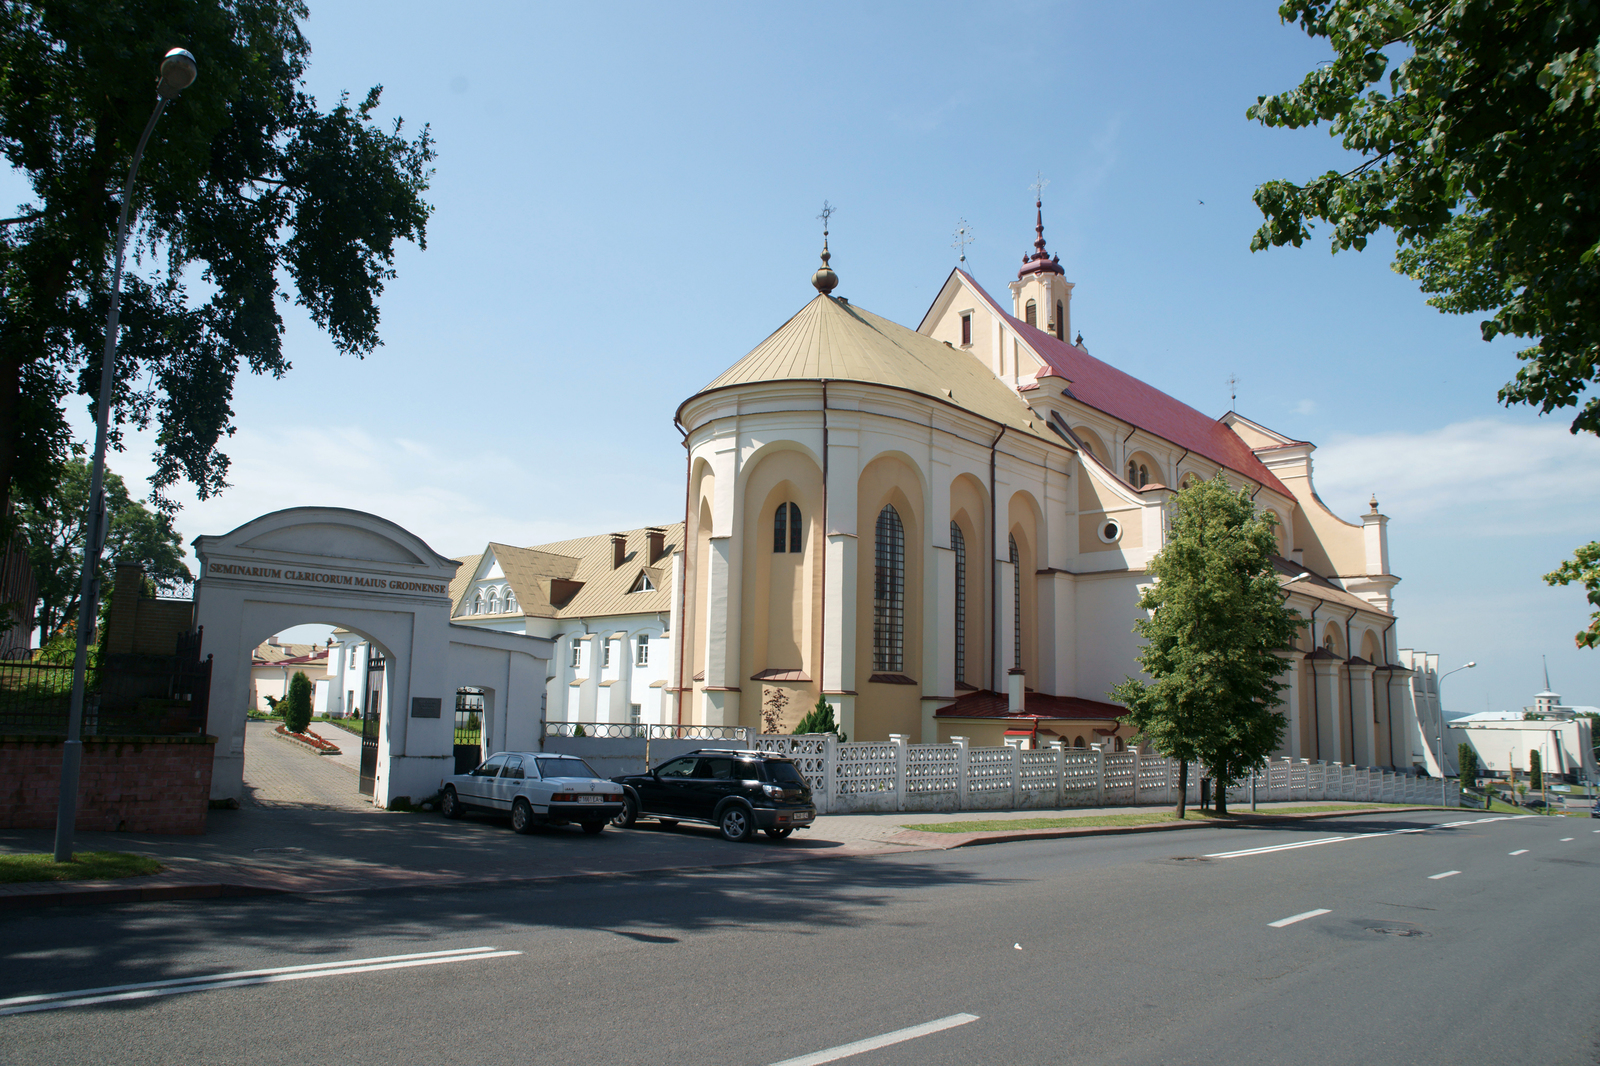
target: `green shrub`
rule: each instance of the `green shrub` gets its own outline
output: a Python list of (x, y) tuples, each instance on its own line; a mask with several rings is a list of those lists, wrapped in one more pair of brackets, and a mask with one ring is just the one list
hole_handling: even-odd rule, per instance
[(818, 733), (834, 733), (842, 743), (849, 738), (840, 732), (834, 718), (832, 707), (823, 696), (819, 696), (817, 703), (800, 721), (794, 728), (794, 734), (799, 735)]
[(1530, 750), (1529, 756), (1530, 776), (1530, 788), (1537, 790), (1543, 788), (1541, 753), (1536, 750)]
[(313, 685), (304, 672), (296, 672), (290, 680), (287, 697), (282, 702), (286, 730), (292, 733), (303, 733), (309, 725), (311, 717)]
[(1461, 742), (1458, 746), (1458, 764), (1461, 782), (1465, 785), (1476, 782), (1479, 772), (1478, 758), (1475, 750), (1469, 742)]
[(575, 724), (573, 735), (575, 737), (584, 737), (587, 735), (581, 723)]

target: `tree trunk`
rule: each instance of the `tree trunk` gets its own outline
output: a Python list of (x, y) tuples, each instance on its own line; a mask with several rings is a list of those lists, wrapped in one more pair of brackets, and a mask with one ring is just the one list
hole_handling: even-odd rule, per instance
[(1179, 795), (1177, 805), (1177, 815), (1180, 820), (1184, 820), (1186, 816), (1187, 787), (1189, 770), (1189, 764), (1187, 760), (1180, 760), (1179, 781)]
[(1227, 803), (1226, 788), (1221, 785), (1220, 778), (1213, 778), (1213, 800), (1215, 813), (1219, 816), (1225, 816), (1227, 812)]

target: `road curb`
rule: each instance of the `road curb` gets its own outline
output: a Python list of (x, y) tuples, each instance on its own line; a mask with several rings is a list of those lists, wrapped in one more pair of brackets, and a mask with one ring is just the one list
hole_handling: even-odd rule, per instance
[(936, 841), (925, 839), (946, 835), (915, 830), (905, 832), (918, 834), (919, 839), (905, 842), (933, 849), (944, 850), (998, 843), (1094, 836), (1134, 835), (1144, 833), (1210, 828), (1236, 828), (1242, 825), (1270, 823), (1288, 823), (1344, 817), (1355, 814), (1400, 813), (1448, 809), (1429, 806), (1352, 808), (1346, 810), (1303, 814), (1279, 814), (1261, 813), (1240, 815), (1238, 821), (1177, 821), (1130, 826), (1091, 826), (1079, 828), (1065, 827), (1012, 831), (998, 831), (968, 834), (949, 834), (961, 838), (941, 847)]
[(191, 884), (118, 888), (100, 888), (32, 893), (0, 896), (0, 911), (17, 910), (53, 906), (92, 905), (220, 898), (236, 898), (262, 895), (283, 894), (285, 890), (270, 887), (221, 883), (197, 883)]

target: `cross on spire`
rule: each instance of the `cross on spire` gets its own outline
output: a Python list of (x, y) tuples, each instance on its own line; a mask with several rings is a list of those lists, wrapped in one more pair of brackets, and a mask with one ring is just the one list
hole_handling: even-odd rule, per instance
[(812, 283), (822, 295), (828, 295), (838, 285), (838, 277), (829, 265), (831, 254), (828, 247), (828, 227), (831, 216), (836, 211), (826, 199), (821, 211), (817, 217), (823, 224), (824, 247), (821, 253), (821, 267), (813, 274)]
[(1040, 173), (1029, 187), (1036, 195), (1036, 239), (1034, 243), (1035, 251), (1031, 256), (1024, 254), (1023, 265), (1018, 274), (1019, 279), (1031, 274), (1040, 273), (1065, 274), (1059, 264), (1059, 256), (1052, 257), (1046, 250), (1046, 244), (1043, 235), (1042, 212), (1042, 192), (1049, 183)]
[(959, 251), (959, 262), (964, 264), (966, 260), (964, 248), (975, 241), (972, 226), (962, 217), (954, 233), (955, 238), (951, 246)]

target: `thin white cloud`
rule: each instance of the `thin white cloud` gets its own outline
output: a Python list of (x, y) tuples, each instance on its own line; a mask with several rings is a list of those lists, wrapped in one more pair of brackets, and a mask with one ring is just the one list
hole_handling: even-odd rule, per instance
[(1369, 495), (1376, 492), (1385, 513), (1413, 521), (1448, 522), (1456, 535), (1497, 536), (1528, 531), (1532, 523), (1542, 532), (1596, 533), (1596, 507), (1600, 502), (1600, 438), (1570, 435), (1564, 423), (1544, 422), (1529, 424), (1482, 418), (1421, 432), (1395, 432), (1338, 439), (1318, 449), (1314, 456), (1317, 491), (1336, 513), (1347, 516), (1363, 512)]
[(1315, 412), (1317, 408), (1316, 402), (1312, 399), (1306, 398), (1299, 401), (1293, 409), (1294, 413), (1301, 415), (1309, 415)]

